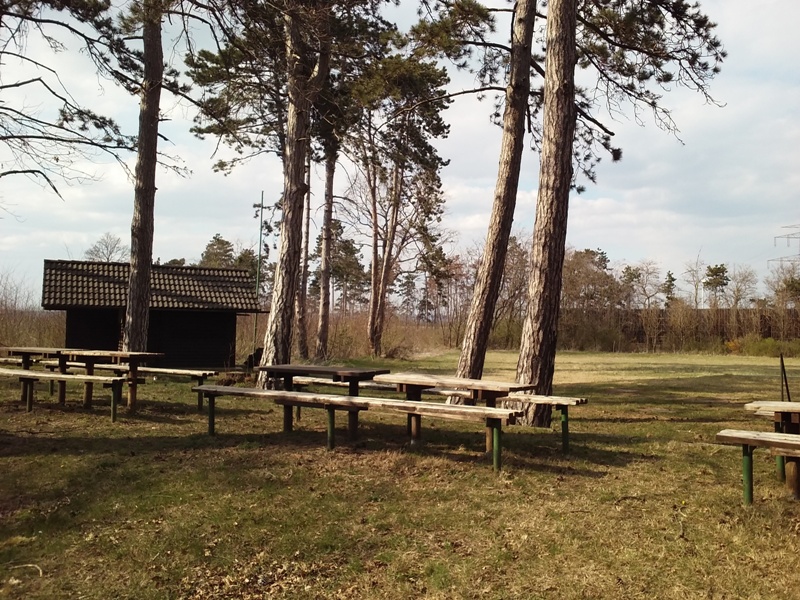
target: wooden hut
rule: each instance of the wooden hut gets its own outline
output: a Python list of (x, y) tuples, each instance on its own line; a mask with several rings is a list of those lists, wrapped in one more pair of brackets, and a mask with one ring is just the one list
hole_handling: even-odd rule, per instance
[[(158, 366), (177, 368), (222, 368), (235, 366), (236, 332), (237, 314), (259, 312), (254, 279), (245, 270), (198, 267), (153, 265), (151, 273), (151, 298), (147, 350), (164, 354)], [(66, 311), (66, 347), (98, 349), (120, 349), (127, 301), (130, 266), (126, 263), (118, 263), (60, 260), (44, 260), (42, 308)]]

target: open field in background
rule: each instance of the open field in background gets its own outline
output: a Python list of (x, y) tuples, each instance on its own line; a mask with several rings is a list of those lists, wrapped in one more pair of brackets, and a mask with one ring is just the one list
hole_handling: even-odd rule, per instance
[[(150, 381), (140, 389), (141, 414), (111, 424), (108, 391), (100, 389), (94, 410), (80, 409), (79, 388), (69, 389), (67, 408), (59, 408), (41, 385), (33, 414), (23, 412), (16, 382), (0, 379), (0, 598), (359, 598), (690, 599), (800, 599), (800, 506), (776, 479), (774, 459), (763, 449), (755, 453), (755, 501), (752, 507), (741, 506), (741, 450), (713, 444), (714, 433), (726, 427), (771, 430), (771, 423), (744, 412), (744, 402), (781, 398), (778, 359), (724, 356), (588, 354), (561, 353), (557, 359), (556, 394), (587, 396), (590, 404), (571, 410), (571, 455), (561, 455), (558, 431), (510, 427), (504, 438), (504, 471), (497, 476), (483, 453), (484, 432), (472, 424), (423, 420), (424, 447), (407, 448), (404, 417), (362, 413), (360, 442), (344, 444), (345, 417), (338, 414), (341, 446), (326, 452), (324, 411), (305, 410), (295, 433), (281, 433), (281, 411), (270, 403), (222, 398), (217, 403), (217, 437), (210, 438), (188, 382)], [(384, 363), (392, 369), (453, 373), (457, 352)], [(516, 353), (490, 353), (485, 376), (513, 378)], [(800, 360), (786, 362), (793, 391), (800, 400)]]

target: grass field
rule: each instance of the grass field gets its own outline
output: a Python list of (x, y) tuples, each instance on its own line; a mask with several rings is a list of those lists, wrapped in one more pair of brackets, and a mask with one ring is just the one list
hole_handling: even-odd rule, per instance
[[(360, 442), (326, 452), (324, 411), (305, 410), (293, 434), (281, 432), (281, 411), (268, 402), (220, 398), (217, 405), (217, 437), (206, 436), (206, 416), (198, 414), (190, 383), (159, 380), (140, 387), (141, 413), (111, 424), (108, 391), (100, 390), (93, 410), (80, 408), (80, 389), (70, 387), (66, 409), (55, 404), (42, 384), (32, 414), (19, 404), (17, 382), (0, 380), (0, 598), (303, 598), (676, 599), (800, 599), (800, 506), (776, 478), (774, 459), (764, 450), (755, 453), (755, 502), (750, 508), (742, 505), (740, 449), (713, 444), (714, 434), (725, 427), (771, 430), (771, 423), (743, 411), (744, 402), (781, 398), (777, 359), (719, 356), (568, 354), (558, 356), (555, 394), (588, 397), (590, 404), (571, 410), (571, 455), (562, 456), (556, 422), (551, 430), (508, 427), (504, 439), (504, 471), (497, 475), (484, 453), (482, 427), (450, 421), (423, 420), (424, 446), (408, 448), (403, 416), (362, 413)], [(453, 373), (457, 353), (384, 363), (392, 369)], [(516, 354), (496, 352), (487, 357), (486, 377), (513, 378)], [(787, 361), (790, 383), (800, 381), (800, 361)]]

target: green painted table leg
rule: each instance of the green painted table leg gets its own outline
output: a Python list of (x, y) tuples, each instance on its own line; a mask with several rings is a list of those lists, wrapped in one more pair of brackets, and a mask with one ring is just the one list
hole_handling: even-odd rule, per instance
[(326, 407), (327, 415), (327, 446), (328, 450), (332, 450), (335, 445), (335, 409), (331, 406)]
[(753, 501), (753, 456), (754, 446), (744, 445), (742, 446), (743, 454), (742, 468), (743, 478), (743, 485), (744, 505), (751, 505)]
[(215, 435), (215, 395), (208, 395), (208, 432), (211, 436)]
[(493, 440), (492, 456), (493, 458), (493, 469), (498, 472), (502, 469), (501, 453), (502, 450), (501, 445), (501, 436), (502, 428), (501, 421), (497, 419), (488, 419), (488, 425), (492, 428)]
[(561, 420), (562, 442), (562, 453), (569, 453), (569, 432), (568, 409), (568, 405), (558, 405), (557, 407), (561, 413)]

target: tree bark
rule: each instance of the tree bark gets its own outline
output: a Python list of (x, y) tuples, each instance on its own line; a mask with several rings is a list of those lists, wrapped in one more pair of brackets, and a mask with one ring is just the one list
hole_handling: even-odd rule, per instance
[[(531, 274), (528, 290), (528, 306), (524, 323), (517, 372), (517, 381), (535, 384), (535, 394), (551, 395), (556, 351), (558, 316), (567, 228), (569, 194), (572, 180), (572, 151), (576, 120), (574, 73), (576, 59), (576, 0), (550, 0), (548, 7), (546, 41), (547, 54), (544, 93), (543, 134), (536, 216), (533, 235)], [(536, 409), (529, 408), (523, 421), (538, 426), (549, 426), (552, 410), (551, 406), (537, 405)]]
[[(300, 253), (301, 247), (303, 206), (307, 188), (305, 181), (305, 166), (310, 126), (308, 75), (303, 72), (303, 54), (301, 33), (298, 21), (289, 11), (284, 18), (288, 64), (288, 101), (286, 142), (283, 159), (284, 175), (284, 191), (281, 204), (282, 214), (279, 250), (274, 279), (272, 300), (264, 343), (261, 365), (284, 364), (290, 362), (292, 343), (295, 298), (300, 271)], [(260, 376), (259, 381), (266, 381)]]
[(307, 319), (307, 298), (308, 264), (310, 237), (310, 211), (311, 191), (310, 187), (311, 165), (311, 153), (309, 148), (306, 158), (306, 182), (307, 190), (305, 198), (305, 206), (303, 219), (304, 223), (303, 228), (300, 284), (296, 299), (298, 338), (298, 353), (302, 359), (308, 359), (309, 355)]
[(373, 356), (381, 356), (383, 350), (382, 345), (382, 337), (385, 327), (386, 309), (389, 287), (392, 281), (392, 274), (395, 259), (394, 250), (397, 231), (400, 206), (403, 190), (403, 178), (404, 164), (401, 159), (393, 166), (392, 183), (390, 190), (391, 203), (387, 221), (386, 232), (383, 244), (382, 253), (378, 253), (378, 240), (377, 229), (378, 225), (377, 208), (377, 203), (373, 201), (373, 259), (377, 264), (377, 269), (374, 263), (371, 272), (371, 287), (370, 310), (368, 322), (368, 333), (371, 352)]
[(325, 172), (326, 177), (323, 219), (321, 231), (322, 239), (320, 254), (320, 276), (319, 285), (320, 291), (315, 358), (322, 360), (326, 359), (328, 354), (328, 344), (330, 317), (331, 255), (331, 231), (333, 211), (333, 189), (336, 160), (336, 154), (329, 151), (326, 155)]
[(163, 72), (163, 54), (161, 32), (161, 20), (162, 14), (157, 1), (149, 0), (144, 3), (143, 42), (144, 75), (141, 89), (137, 157), (135, 172), (134, 206), (131, 228), (131, 244), (130, 275), (123, 341), (123, 349), (127, 351), (146, 351), (151, 293), (150, 283), (154, 226), (155, 185), (160, 102)]
[(522, 156), (524, 147), (525, 119), (530, 86), (530, 69), (532, 38), (536, 4), (535, 0), (520, 0), (516, 5), (512, 36), (510, 72), (506, 95), (500, 158), (492, 213), (482, 259), (478, 271), (462, 344), (462, 348), (456, 375), (462, 377), (481, 378), (495, 308), (501, 285), (509, 239), (513, 222)]
[[(308, 187), (305, 181), (305, 167), (310, 131), (310, 108), (315, 95), (319, 92), (321, 80), (328, 76), (329, 58), (329, 47), (325, 46), (317, 58), (316, 65), (311, 73), (308, 65), (313, 62), (305, 47), (300, 18), (290, 9), (283, 15), (286, 41), (288, 103), (285, 150), (283, 157), (284, 179), (284, 191), (281, 205), (282, 215), (279, 250), (274, 279), (271, 307), (265, 335), (261, 365), (284, 364), (290, 362), (291, 357), (294, 317), (294, 305), (300, 274), (301, 250), (304, 202)], [(257, 383), (263, 387), (267, 385), (267, 379), (262, 372)]]

